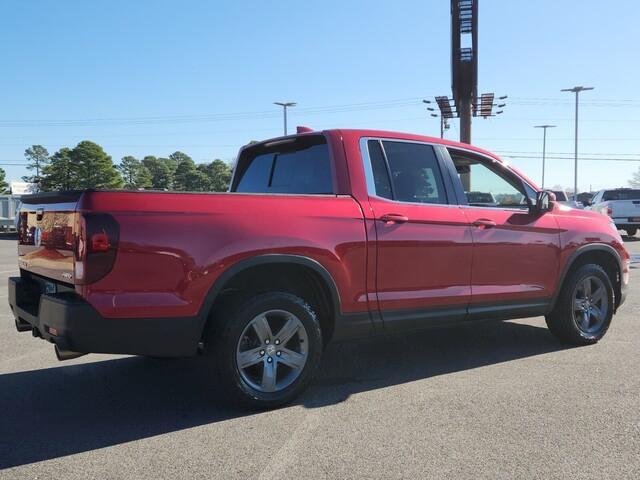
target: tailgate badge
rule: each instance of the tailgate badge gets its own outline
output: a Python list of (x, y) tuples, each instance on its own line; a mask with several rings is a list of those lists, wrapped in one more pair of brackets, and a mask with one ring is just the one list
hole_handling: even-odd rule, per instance
[(57, 285), (54, 283), (50, 282), (46, 282), (45, 285), (45, 294), (53, 294), (57, 293)]
[(72, 280), (73, 277), (71, 273), (67, 272), (65, 272), (60, 275), (66, 280)]

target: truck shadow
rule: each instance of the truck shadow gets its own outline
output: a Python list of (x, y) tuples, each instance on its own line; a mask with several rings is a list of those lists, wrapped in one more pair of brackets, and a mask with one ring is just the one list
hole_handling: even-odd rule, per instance
[[(0, 469), (66, 456), (162, 434), (244, 416), (269, 413), (248, 412), (234, 407), (216, 390), (213, 379), (201, 359), (154, 360), (137, 357), (128, 357), (109, 360), (0, 375)], [(511, 322), (469, 326), (462, 326), (328, 346), (318, 379), (296, 404), (308, 408), (319, 408), (346, 400), (352, 394), (556, 351), (562, 348), (544, 328)]]

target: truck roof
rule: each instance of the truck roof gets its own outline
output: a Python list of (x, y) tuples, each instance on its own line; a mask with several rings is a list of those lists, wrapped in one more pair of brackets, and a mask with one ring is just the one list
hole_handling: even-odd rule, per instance
[(332, 129), (326, 131), (331, 131), (348, 132), (362, 136), (387, 137), (410, 140), (416, 140), (458, 148), (474, 151), (478, 153), (492, 157), (504, 163), (502, 159), (491, 152), (475, 146), (451, 140), (422, 135), (391, 131), (368, 129)]
[(497, 155), (487, 150), (472, 145), (451, 140), (428, 136), (401, 132), (370, 129), (343, 129), (339, 128), (314, 131), (303, 126), (304, 130), (299, 133), (267, 139), (253, 144), (245, 145), (241, 150), (257, 145), (305, 136), (323, 134), (327, 135), (337, 134), (343, 137), (347, 136), (352, 137), (385, 137), (404, 140), (411, 140), (431, 143), (462, 149), (480, 154), (494, 159), (515, 172), (523, 178), (535, 189), (539, 189), (536, 183), (521, 171)]
[(278, 141), (283, 139), (313, 135), (332, 133), (332, 132), (363, 137), (369, 136), (374, 137), (385, 137), (408, 140), (413, 140), (444, 145), (476, 152), (493, 158), (503, 163), (508, 163), (499, 157), (491, 152), (475, 146), (451, 140), (428, 136), (401, 132), (393, 131), (369, 129), (350, 129), (337, 128), (314, 131), (306, 131), (285, 136), (275, 137), (263, 140), (249, 145), (245, 145), (245, 148), (255, 145)]

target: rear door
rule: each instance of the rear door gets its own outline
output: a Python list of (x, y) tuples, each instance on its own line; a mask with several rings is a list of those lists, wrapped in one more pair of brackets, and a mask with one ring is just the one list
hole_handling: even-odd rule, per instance
[[(513, 172), (494, 159), (463, 150), (448, 148), (456, 171), (455, 177), (464, 191), (463, 210), (471, 226), (473, 241), (473, 261), (471, 281), (471, 304), (469, 310), (470, 319), (488, 311), (497, 312), (503, 309), (511, 317), (518, 308), (545, 310), (555, 290), (559, 264), (560, 247), (558, 225), (552, 213), (532, 214), (529, 210), (529, 203), (535, 201), (535, 191)], [(474, 203), (470, 192), (483, 192), (491, 195), (496, 201), (492, 204)]]
[(418, 327), (426, 323), (439, 323), (466, 318), (466, 310), (470, 297), (471, 253), (471, 233), (464, 213), (451, 197), (449, 178), (443, 176), (442, 159), (432, 145), (417, 142), (388, 139), (363, 138), (360, 144), (367, 180), (369, 203), (374, 215), (377, 246), (376, 286), (378, 305), (387, 331)]

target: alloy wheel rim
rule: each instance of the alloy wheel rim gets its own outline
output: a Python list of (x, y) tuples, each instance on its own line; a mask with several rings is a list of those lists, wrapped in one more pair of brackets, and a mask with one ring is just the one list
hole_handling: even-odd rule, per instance
[(243, 380), (252, 388), (261, 392), (270, 393), (280, 391), (291, 385), (301, 374), (307, 361), (308, 355), (308, 338), (306, 330), (300, 319), (290, 312), (282, 310), (268, 310), (256, 316), (248, 323), (239, 339), (236, 350), (236, 365)]
[(608, 313), (609, 301), (606, 288), (604, 282), (599, 278), (595, 276), (588, 276), (581, 281), (576, 287), (574, 291), (572, 312), (574, 321), (578, 329), (585, 334), (594, 334), (599, 332), (603, 326)]

